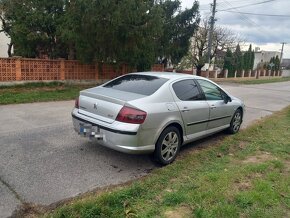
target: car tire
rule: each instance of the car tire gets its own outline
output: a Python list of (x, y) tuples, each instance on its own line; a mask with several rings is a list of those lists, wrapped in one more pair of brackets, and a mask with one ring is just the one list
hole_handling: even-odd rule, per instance
[(163, 165), (167, 165), (173, 162), (178, 154), (180, 149), (181, 143), (181, 138), (179, 130), (175, 127), (173, 126), (169, 126), (161, 133), (159, 137), (155, 146), (154, 157), (155, 160), (159, 163)]
[(231, 121), (230, 126), (228, 129), (228, 133), (232, 134), (236, 134), (239, 130), (241, 126), (242, 122), (242, 120), (243, 116), (242, 111), (241, 109), (237, 109), (234, 114)]

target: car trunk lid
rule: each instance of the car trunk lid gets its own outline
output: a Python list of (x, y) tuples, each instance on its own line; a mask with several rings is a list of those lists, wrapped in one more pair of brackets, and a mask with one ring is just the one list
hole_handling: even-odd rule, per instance
[(108, 123), (113, 123), (115, 120), (119, 112), (126, 103), (130, 101), (145, 97), (144, 95), (127, 92), (116, 90), (110, 88), (98, 87), (88, 89), (80, 92), (79, 103), (79, 113), (98, 120)]

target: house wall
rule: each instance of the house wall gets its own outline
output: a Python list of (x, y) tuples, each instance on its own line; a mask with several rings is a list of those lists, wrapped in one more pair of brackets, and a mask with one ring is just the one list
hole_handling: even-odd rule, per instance
[(272, 51), (257, 51), (259, 52), (255, 52), (254, 69), (257, 69), (259, 63), (271, 62), (270, 61), (270, 60), (272, 57), (276, 57), (278, 55), (279, 58), (280, 56), (280, 52)]

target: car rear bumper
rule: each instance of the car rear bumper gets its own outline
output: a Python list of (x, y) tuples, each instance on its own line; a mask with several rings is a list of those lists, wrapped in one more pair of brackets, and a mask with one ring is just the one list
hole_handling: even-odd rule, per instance
[(140, 133), (139, 129), (140, 125), (134, 124), (129, 124), (121, 123), (116, 121), (112, 124), (105, 124), (102, 122), (78, 113), (78, 109), (74, 109), (72, 113), (72, 118), (74, 129), (78, 134), (84, 137), (87, 137), (98, 142), (100, 144), (104, 146), (124, 153), (135, 154), (141, 154), (152, 153), (156, 146), (148, 144), (143, 140), (141, 143), (140, 138)]

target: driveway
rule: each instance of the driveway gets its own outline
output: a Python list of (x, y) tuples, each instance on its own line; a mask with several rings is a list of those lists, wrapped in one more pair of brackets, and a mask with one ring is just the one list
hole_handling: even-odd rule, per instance
[[(70, 113), (74, 103), (73, 101), (64, 101), (62, 102), (52, 102), (14, 105), (0, 106), (0, 213), (0, 217), (10, 216), (17, 206), (25, 202), (47, 205), (97, 188), (122, 183), (148, 174), (155, 166), (147, 155), (139, 156), (123, 154), (100, 146), (74, 133), (72, 126)], [(243, 128), (251, 124), (256, 120), (280, 110), (290, 104), (290, 82), (257, 85), (223, 84), (224, 88), (234, 95), (244, 100), (247, 105)], [(210, 138), (201, 142), (197, 142), (194, 144), (209, 143), (215, 141)], [(193, 145), (191, 148), (186, 150), (195, 149)]]

